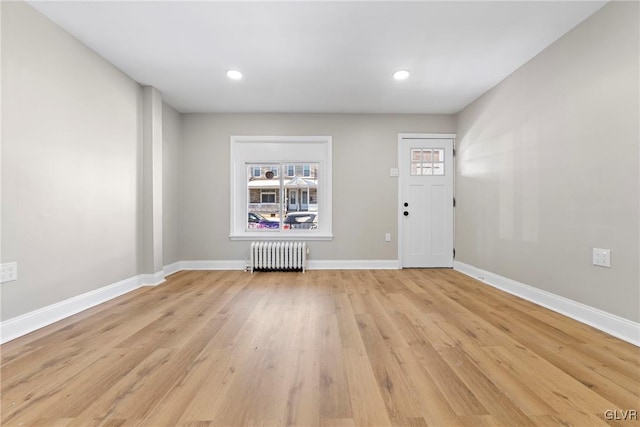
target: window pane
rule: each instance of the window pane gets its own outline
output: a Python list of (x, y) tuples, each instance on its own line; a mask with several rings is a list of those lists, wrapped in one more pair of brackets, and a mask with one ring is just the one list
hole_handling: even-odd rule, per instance
[(433, 175), (444, 175), (444, 163), (434, 163), (433, 166)]
[(247, 203), (247, 219), (246, 228), (255, 231), (277, 231), (280, 227), (280, 202), (281, 183), (277, 173), (279, 169), (278, 165), (269, 164), (267, 165), (247, 165), (247, 188), (248, 192)]
[(423, 170), (422, 168), (423, 175), (431, 175), (433, 174), (432, 169), (432, 164), (430, 163), (424, 163), (423, 166)]
[(422, 153), (422, 161), (425, 162), (431, 162), (432, 160), (432, 150), (430, 149), (424, 149)]
[(285, 216), (283, 222), (283, 230), (294, 230), (298, 229), (311, 230), (317, 229), (318, 219), (318, 170), (319, 166), (316, 162), (312, 164), (307, 164), (287, 165), (287, 171), (294, 172), (292, 176), (286, 178), (283, 183), (284, 191), (284, 202)]
[(420, 162), (422, 154), (420, 149), (411, 149), (411, 162)]
[[(247, 203), (247, 229), (279, 231), (281, 227), (280, 222), (282, 217), (282, 230), (294, 230), (298, 229), (315, 230), (318, 226), (318, 172), (319, 164), (315, 163), (309, 164), (281, 164), (277, 166), (271, 164), (255, 165), (247, 165), (247, 186), (248, 192)], [(279, 178), (278, 171), (282, 168), (286, 176)]]

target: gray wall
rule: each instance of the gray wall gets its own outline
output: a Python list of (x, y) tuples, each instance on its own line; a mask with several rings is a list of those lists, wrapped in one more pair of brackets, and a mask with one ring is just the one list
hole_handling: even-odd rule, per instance
[[(456, 242), (458, 260), (634, 321), (640, 321), (639, 233), (639, 74), (638, 55), (639, 49), (638, 2), (612, 2), (592, 16), (460, 113), (457, 119), (458, 151)], [(592, 247), (611, 248), (613, 268), (607, 269), (590, 265)]]
[[(437, 116), (423, 115), (290, 114), (184, 114), (183, 118), (182, 245), (183, 260), (236, 260), (248, 258), (248, 242), (229, 241), (230, 223), (229, 213), (230, 189), (230, 135), (330, 135), (333, 139), (333, 240), (325, 242), (310, 242), (312, 260), (397, 260), (397, 178), (389, 177), (389, 168), (397, 166), (397, 133), (405, 132), (453, 133), (455, 117), (444, 115)], [(384, 242), (385, 231), (393, 234), (392, 243)]]
[(182, 158), (182, 115), (166, 103), (163, 103), (162, 111), (163, 163), (163, 261), (165, 266), (181, 260), (180, 247), (181, 178)]
[(2, 319), (7, 319), (136, 275), (139, 271), (140, 250), (139, 159), (141, 92), (139, 85), (23, 2), (2, 2), (2, 262), (18, 261), (18, 280), (1, 284)]

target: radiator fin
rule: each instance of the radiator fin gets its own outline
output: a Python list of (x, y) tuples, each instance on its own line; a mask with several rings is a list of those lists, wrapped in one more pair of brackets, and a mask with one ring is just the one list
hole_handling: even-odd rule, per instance
[(251, 272), (256, 271), (300, 271), (305, 272), (306, 268), (306, 261), (307, 247), (306, 242), (288, 241), (279, 241), (275, 242), (269, 241), (262, 241), (258, 242), (252, 242), (250, 248), (250, 262)]

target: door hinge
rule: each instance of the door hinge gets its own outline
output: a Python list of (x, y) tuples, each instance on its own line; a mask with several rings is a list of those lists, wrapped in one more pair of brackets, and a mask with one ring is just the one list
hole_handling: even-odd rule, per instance
[(453, 207), (456, 207), (456, 200), (457, 199), (453, 198)]
[(453, 257), (454, 259), (456, 255), (456, 251), (454, 247), (453, 252)]
[(457, 156), (456, 155), (456, 150), (454, 147), (452, 150), (453, 157)]

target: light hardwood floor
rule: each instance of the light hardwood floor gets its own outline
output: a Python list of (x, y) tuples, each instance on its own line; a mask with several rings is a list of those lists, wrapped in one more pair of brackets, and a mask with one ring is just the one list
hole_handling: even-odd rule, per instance
[(306, 273), (178, 272), (157, 288), (143, 288), (1, 346), (1, 426), (280, 426), (557, 426), (638, 425), (638, 421), (621, 419), (628, 409), (640, 411), (640, 349), (552, 312), (496, 290), (452, 270), (405, 270), (397, 271), (310, 271)]

